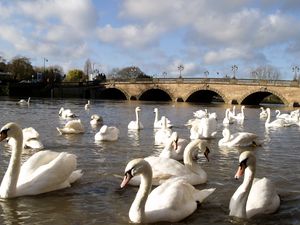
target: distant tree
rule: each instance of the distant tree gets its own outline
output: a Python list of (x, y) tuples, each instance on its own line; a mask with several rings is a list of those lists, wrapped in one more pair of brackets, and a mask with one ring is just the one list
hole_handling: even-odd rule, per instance
[(92, 63), (90, 59), (87, 59), (84, 65), (84, 72), (87, 77), (94, 72), (92, 67)]
[(11, 62), (8, 63), (8, 72), (12, 72), (11, 73), (15, 80), (19, 80), (17, 81), (24, 80), (31, 80), (33, 74), (34, 76), (35, 72), (33, 68), (29, 59), (30, 58), (24, 57), (18, 57), (20, 56), (13, 58)]
[(255, 79), (268, 80), (279, 80), (281, 76), (281, 74), (279, 70), (275, 67), (270, 65), (265, 65), (267, 66), (260, 66), (255, 69), (251, 71), (251, 77)]
[[(44, 67), (35, 67), (35, 74), (42, 74), (41, 82), (48, 83), (58, 83), (62, 81), (64, 72), (63, 73), (63, 69), (61, 66), (55, 65), (56, 66), (51, 66), (47, 67), (44, 71)], [(36, 79), (38, 78), (36, 77), (35, 77)]]
[(84, 81), (86, 77), (83, 71), (78, 69), (72, 69), (74, 70), (70, 70), (67, 74), (65, 79), (64, 80), (64, 81), (71, 82), (77, 82)]
[(7, 66), (6, 61), (1, 55), (0, 57), (0, 72), (7, 72), (7, 68), (8, 70)]
[(128, 79), (145, 78), (150, 78), (150, 76), (148, 76), (138, 67), (132, 66), (130, 67), (126, 67), (120, 70), (115, 70), (116, 74), (115, 73), (115, 78), (120, 79)]

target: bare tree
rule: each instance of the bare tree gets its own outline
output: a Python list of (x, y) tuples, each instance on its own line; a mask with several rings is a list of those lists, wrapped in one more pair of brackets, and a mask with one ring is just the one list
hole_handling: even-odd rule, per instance
[(280, 71), (275, 67), (271, 65), (266, 65), (264, 66), (260, 66), (255, 69), (251, 71), (250, 76), (255, 79), (268, 80), (276, 80), (280, 79), (281, 75)]
[(92, 73), (94, 72), (92, 67), (92, 63), (90, 59), (88, 59), (85, 61), (84, 68), (84, 72), (86, 76), (88, 76)]

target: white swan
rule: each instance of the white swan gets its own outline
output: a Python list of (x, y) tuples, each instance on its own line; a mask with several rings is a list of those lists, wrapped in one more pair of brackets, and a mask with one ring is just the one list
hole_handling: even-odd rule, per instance
[(260, 118), (263, 119), (267, 118), (268, 115), (266, 109), (265, 109), (262, 107), (260, 107), (261, 111), (259, 115)]
[(26, 105), (30, 105), (30, 101), (31, 99), (29, 96), (27, 100), (23, 99), (19, 100), (16, 104), (24, 106)]
[(229, 207), (230, 211), (230, 216), (233, 216), (241, 218), (249, 218), (255, 215), (260, 214), (265, 214), (274, 213), (279, 207), (280, 203), (280, 199), (276, 191), (273, 183), (267, 178), (258, 179), (254, 179), (256, 168), (256, 159), (253, 153), (249, 151), (246, 151), (240, 154), (239, 161), (239, 167), (235, 177), (237, 179), (241, 177), (244, 173), (244, 181), (238, 188), (233, 195), (230, 201)]
[(143, 124), (140, 121), (139, 117), (139, 113), (141, 110), (141, 108), (140, 107), (136, 107), (135, 110), (136, 120), (134, 121), (130, 121), (128, 125), (128, 129), (133, 130), (139, 130), (144, 128)]
[(87, 104), (85, 104), (85, 110), (91, 109), (90, 108), (91, 106), (90, 101), (89, 99), (87, 102)]
[(151, 167), (148, 162), (142, 159), (134, 159), (128, 163), (125, 169), (125, 173), (124, 178), (121, 184), (122, 188), (127, 185), (131, 178), (140, 175), (141, 179), (141, 183), (138, 191), (129, 211), (129, 219), (134, 223), (153, 223), (162, 221), (169, 222), (177, 222), (182, 220), (194, 212), (197, 208), (197, 203), (200, 203), (216, 190), (214, 188), (199, 190), (194, 188), (193, 186), (181, 179), (175, 179), (165, 183), (157, 187), (150, 193), (152, 181), (152, 172)]
[[(154, 119), (154, 123), (153, 125), (154, 129), (160, 129), (163, 125), (162, 117), (159, 121), (158, 117), (159, 118), (158, 108), (154, 108), (155, 117)], [(173, 127), (173, 126), (168, 118), (166, 118), (167, 120), (167, 127), (169, 128)]]
[(239, 123), (243, 123), (245, 118), (245, 113), (244, 112), (245, 106), (243, 106), (245, 105), (241, 106), (241, 112), (234, 116), (232, 115), (231, 117)]
[(167, 120), (165, 116), (162, 116), (161, 121), (162, 119), (162, 127), (158, 130), (155, 132), (155, 144), (158, 145), (165, 145), (168, 139), (171, 135), (172, 134), (172, 130), (171, 129), (167, 127)]
[(226, 125), (233, 124), (233, 120), (231, 116), (228, 114), (230, 114), (230, 110), (228, 107), (225, 111), (225, 116), (223, 120), (223, 125)]
[(32, 127), (27, 127), (29, 128), (25, 128), (22, 130), (23, 134), (23, 147), (26, 149), (30, 148), (31, 149), (35, 149), (39, 150), (44, 148), (44, 147), (40, 139), (40, 136), (38, 132)]
[(292, 124), (288, 123), (283, 119), (279, 118), (274, 120), (275, 121), (270, 122), (271, 116), (270, 108), (268, 108), (266, 109), (267, 113), (267, 118), (265, 122), (265, 127), (267, 128), (274, 127), (272, 128), (286, 127), (291, 125)]
[(116, 141), (118, 138), (119, 133), (119, 129), (117, 127), (111, 126), (103, 125), (100, 129), (95, 135), (95, 140), (98, 141)]
[(8, 123), (0, 129), (0, 141), (9, 138), (12, 140), (12, 153), (8, 168), (3, 178), (0, 188), (0, 198), (10, 198), (28, 195), (34, 195), (70, 187), (70, 184), (74, 182), (82, 176), (81, 170), (76, 170), (77, 164), (76, 156), (65, 152), (41, 151), (32, 155), (21, 167), (21, 160), (23, 136), (22, 129), (15, 123)]
[(80, 119), (76, 120), (72, 120), (67, 122), (63, 128), (58, 128), (57, 126), (57, 130), (58, 130), (60, 134), (75, 134), (84, 133), (84, 128), (82, 123)]
[[(201, 167), (193, 158), (193, 152), (200, 149), (204, 154), (208, 161), (209, 150), (204, 140), (197, 139), (190, 142), (186, 147), (184, 151), (183, 162), (184, 160), (184, 165), (178, 161), (170, 158), (166, 158), (151, 156), (144, 158), (151, 166), (153, 170), (153, 185), (158, 185), (163, 183), (172, 178), (180, 177), (185, 180), (190, 184), (195, 185), (201, 184), (207, 182), (207, 174)], [(140, 184), (140, 180), (139, 177), (134, 177), (129, 183), (136, 186)]]
[(90, 122), (91, 126), (94, 126), (101, 125), (103, 121), (103, 118), (100, 116), (96, 114), (93, 114), (91, 117)]
[(241, 147), (252, 146), (256, 146), (258, 145), (257, 140), (258, 136), (256, 134), (248, 132), (237, 132), (233, 134), (232, 135), (229, 129), (225, 127), (223, 130), (222, 135), (223, 133), (223, 138), (219, 140), (218, 145), (218, 146), (223, 147)]
[(62, 106), (59, 111), (59, 116), (65, 119), (70, 118), (74, 118), (77, 116), (69, 109), (64, 109)]
[(208, 139), (209, 138), (214, 138), (217, 133), (217, 124), (216, 115), (214, 114), (210, 114), (200, 119), (200, 121), (196, 122), (193, 123), (191, 128), (190, 129), (190, 139), (192, 140), (200, 138)]
[(160, 154), (159, 157), (170, 158), (180, 161), (183, 160), (183, 156), (184, 150), (188, 143), (188, 141), (187, 140), (182, 138), (178, 138), (178, 133), (174, 131), (166, 142), (166, 144), (164, 148)]

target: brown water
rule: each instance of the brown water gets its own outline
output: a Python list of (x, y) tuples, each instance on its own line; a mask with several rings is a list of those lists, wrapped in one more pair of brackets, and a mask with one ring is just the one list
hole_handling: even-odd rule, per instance
[[(78, 167), (84, 170), (84, 176), (70, 188), (33, 197), (21, 197), (14, 199), (0, 201), (0, 224), (75, 224), (129, 224), (128, 211), (138, 189), (130, 186), (123, 190), (119, 189), (125, 167), (128, 161), (137, 157), (145, 157), (159, 152), (161, 148), (154, 145), (153, 119), (154, 120), (153, 108), (158, 106), (160, 115), (166, 115), (176, 126), (172, 129), (185, 138), (189, 138), (189, 132), (183, 124), (192, 117), (194, 111), (206, 108), (211, 112), (216, 112), (219, 118), (217, 138), (209, 141), (211, 151), (210, 162), (199, 161), (208, 174), (208, 184), (196, 186), (202, 188), (216, 187), (216, 191), (189, 217), (176, 224), (245, 224), (249, 225), (260, 224), (294, 224), (300, 224), (300, 137), (300, 127), (296, 126), (274, 130), (265, 130), (264, 121), (259, 120), (259, 108), (245, 108), (246, 119), (243, 125), (231, 125), (230, 130), (235, 131), (247, 131), (259, 134), (263, 142), (263, 146), (253, 149), (257, 156), (257, 177), (265, 176), (271, 178), (277, 186), (281, 199), (281, 205), (279, 211), (274, 214), (261, 216), (247, 220), (239, 220), (228, 216), (228, 207), (231, 196), (241, 182), (233, 179), (238, 163), (238, 153), (241, 149), (220, 149), (217, 144), (222, 135), (222, 121), (224, 117), (225, 106), (206, 106), (181, 103), (129, 102), (91, 101), (93, 107), (88, 111), (84, 110), (85, 100), (79, 99), (64, 100), (34, 99), (29, 107), (20, 107), (15, 104), (18, 99), (1, 99), (0, 127), (11, 121), (17, 122), (23, 127), (33, 126), (40, 134), (46, 149), (57, 151), (67, 151), (78, 155)], [(79, 135), (59, 136), (56, 127), (62, 125), (66, 122), (58, 117), (58, 111), (61, 106), (72, 109), (84, 123), (86, 130), (85, 134)], [(95, 113), (100, 114), (104, 119), (104, 124), (117, 126), (120, 130), (119, 141), (99, 144), (94, 142), (94, 135), (98, 130), (92, 129), (89, 123), (89, 117)], [(128, 122), (135, 118), (134, 109), (138, 105), (142, 108), (141, 119), (145, 129), (137, 133), (129, 133), (127, 129)], [(0, 178), (4, 175), (10, 155), (8, 150), (2, 142), (0, 157)], [(30, 155), (25, 155), (25, 159)]]

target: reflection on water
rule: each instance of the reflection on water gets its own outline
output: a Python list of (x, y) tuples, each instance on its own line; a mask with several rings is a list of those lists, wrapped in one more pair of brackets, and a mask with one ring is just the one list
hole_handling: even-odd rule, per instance
[[(0, 201), (0, 224), (128, 224), (128, 211), (138, 188), (130, 187), (120, 191), (119, 187), (127, 162), (134, 158), (160, 154), (162, 147), (154, 144), (154, 134), (153, 126), (154, 116), (153, 111), (155, 107), (159, 108), (159, 114), (167, 116), (174, 125), (173, 131), (177, 131), (180, 137), (189, 139), (189, 131), (184, 124), (193, 117), (193, 112), (207, 108), (209, 112), (216, 112), (218, 117), (217, 135), (215, 139), (206, 140), (210, 149), (209, 162), (204, 161), (204, 157), (200, 157), (199, 162), (208, 175), (208, 183), (197, 186), (197, 188), (204, 188), (217, 187), (216, 191), (196, 212), (179, 224), (245, 224), (249, 225), (260, 224), (300, 224), (300, 168), (298, 164), (300, 157), (299, 151), (300, 141), (299, 136), (300, 128), (296, 126), (274, 129), (266, 129), (264, 125), (265, 121), (259, 118), (260, 109), (253, 107), (245, 107), (246, 118), (243, 124), (234, 124), (229, 126), (232, 133), (244, 131), (258, 134), (263, 143), (260, 147), (238, 148), (220, 148), (217, 141), (222, 138), (224, 112), (228, 105), (201, 105), (182, 103), (172, 103), (105, 101), (93, 100), (90, 110), (84, 110), (85, 100), (77, 99), (56, 100), (46, 99), (32, 99), (30, 107), (21, 107), (16, 105), (14, 99), (3, 99), (1, 103), (3, 111), (0, 115), (0, 127), (11, 121), (19, 123), (23, 127), (33, 126), (40, 134), (41, 140), (47, 149), (58, 151), (67, 151), (77, 155), (78, 167), (83, 170), (84, 174), (82, 178), (70, 188), (37, 196), (32, 196)], [(281, 205), (279, 211), (274, 214), (262, 216), (248, 220), (239, 220), (228, 216), (228, 206), (230, 198), (241, 182), (233, 179), (237, 168), (239, 152), (251, 149), (257, 156), (257, 177), (267, 176), (274, 181), (281, 197)], [(55, 127), (61, 127), (69, 120), (59, 119), (58, 112), (60, 107), (69, 108), (78, 115), (85, 127), (85, 133), (76, 135), (59, 135)], [(91, 114), (97, 114), (103, 117), (103, 124), (109, 124), (120, 129), (119, 139), (114, 142), (95, 142), (94, 135), (101, 127), (92, 128), (89, 122)], [(134, 116), (134, 110), (137, 105), (142, 109), (140, 117), (145, 129), (138, 131), (128, 131), (127, 126)], [(0, 161), (0, 177), (4, 176), (10, 157), (10, 151), (1, 142)], [(21, 157), (23, 161), (34, 152), (28, 152)]]

